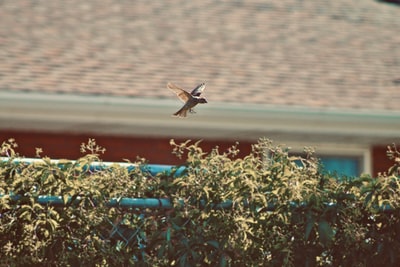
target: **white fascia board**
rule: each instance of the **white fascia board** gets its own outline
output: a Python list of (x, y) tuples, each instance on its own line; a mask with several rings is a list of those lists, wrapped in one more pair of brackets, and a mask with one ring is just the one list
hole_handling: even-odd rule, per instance
[(313, 109), (298, 107), (277, 107), (265, 105), (259, 105), (228, 103), (215, 103), (211, 101), (205, 105), (200, 105), (196, 108), (197, 114), (190, 114), (188, 119), (172, 118), (171, 114), (180, 108), (181, 102), (175, 99), (141, 99), (137, 98), (96, 95), (48, 94), (43, 93), (17, 92), (0, 92), (0, 129), (13, 129), (105, 134), (159, 136), (174, 138), (213, 138), (235, 140), (254, 140), (264, 136), (273, 139), (324, 142), (329, 138), (333, 142), (351, 143), (355, 141), (366, 144), (399, 141), (394, 139), (400, 137), (400, 111), (368, 111)]

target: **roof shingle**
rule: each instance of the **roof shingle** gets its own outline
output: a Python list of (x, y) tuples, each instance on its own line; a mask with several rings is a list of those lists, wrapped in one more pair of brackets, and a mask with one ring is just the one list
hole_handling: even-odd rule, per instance
[(400, 24), (399, 7), (370, 0), (307, 1), (293, 0), (271, 1), (189, 1), (181, 0), (167, 1), (87, 0), (53, 1), (5, 0), (0, 3), (0, 90), (118, 95), (134, 97), (165, 98), (173, 97), (165, 87), (169, 80), (183, 87), (192, 87), (203, 81), (207, 82), (207, 98), (212, 101), (304, 106), (316, 108), (333, 108), (389, 110), (400, 110), (400, 85), (394, 81), (400, 78)]

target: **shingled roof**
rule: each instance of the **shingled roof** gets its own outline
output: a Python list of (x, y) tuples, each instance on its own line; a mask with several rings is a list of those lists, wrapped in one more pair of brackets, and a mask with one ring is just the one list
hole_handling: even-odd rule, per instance
[(210, 102), (217, 102), (309, 107), (320, 109), (326, 108), (360, 110), (400, 111), (400, 7), (371, 0), (308, 1), (292, 0), (266, 1), (256, 0), (216, 1), (212, 0), (196, 1), (177, 0), (171, 1), (54, 0), (50, 1), (5, 0), (0, 2), (0, 90), (12, 92), (69, 93), (78, 94), (124, 96), (135, 98), (164, 99), (174, 97), (165, 87), (169, 80), (188, 89), (203, 81), (207, 82), (207, 96)]

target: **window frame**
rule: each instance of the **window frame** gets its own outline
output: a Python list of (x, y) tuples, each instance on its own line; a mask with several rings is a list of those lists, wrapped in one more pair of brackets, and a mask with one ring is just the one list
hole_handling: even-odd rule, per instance
[(293, 153), (304, 154), (304, 148), (307, 147), (313, 148), (315, 150), (315, 154), (317, 158), (324, 157), (342, 157), (355, 157), (360, 158), (360, 174), (368, 174), (372, 175), (372, 160), (371, 150), (369, 146), (358, 145), (343, 143), (344, 144), (334, 143), (310, 143), (306, 144), (292, 143), (288, 143), (286, 146), (290, 148), (289, 153)]

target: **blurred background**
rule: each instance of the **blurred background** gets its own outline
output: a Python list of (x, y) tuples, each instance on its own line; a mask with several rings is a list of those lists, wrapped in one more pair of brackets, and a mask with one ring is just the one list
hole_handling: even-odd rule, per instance
[[(301, 154), (304, 146), (314, 147), (326, 167), (348, 175), (375, 174), (387, 169), (386, 146), (400, 140), (400, 6), (382, 1), (366, 0), (311, 1), (293, 0), (265, 1), (254, 0), (242, 1), (184, 1), (73, 0), (63, 1), (2, 0), (0, 6), (0, 142), (13, 137), (19, 145), (18, 151), (25, 156), (34, 157), (36, 148), (42, 148), (45, 156), (74, 159), (80, 156), (79, 145), (92, 137), (108, 150), (101, 158), (110, 161), (135, 160), (137, 156), (144, 157), (154, 164), (179, 164), (184, 162), (171, 154), (170, 138), (179, 141), (203, 139), (201, 145), (206, 151), (218, 145), (221, 152), (239, 140), (240, 156), (247, 155), (259, 137), (266, 137), (292, 148), (293, 153)], [(201, 82), (206, 82), (205, 96), (210, 103), (196, 107), (196, 113), (183, 120), (170, 116), (183, 105), (166, 86), (167, 82), (172, 82), (189, 91)]]

